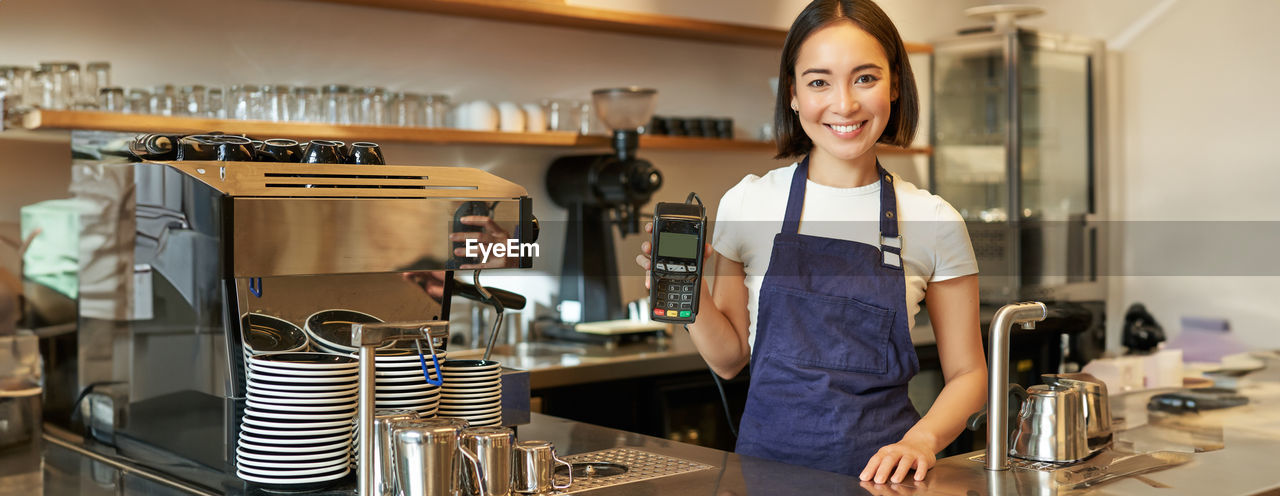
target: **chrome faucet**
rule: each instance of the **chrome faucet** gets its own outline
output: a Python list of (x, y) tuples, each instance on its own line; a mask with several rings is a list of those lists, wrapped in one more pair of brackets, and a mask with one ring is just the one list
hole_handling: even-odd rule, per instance
[(1008, 470), (1008, 427), (1007, 423), (1009, 342), (1012, 325), (1020, 325), (1024, 329), (1034, 329), (1035, 322), (1044, 320), (1048, 314), (1046, 304), (1039, 302), (1025, 302), (1006, 305), (997, 310), (990, 326), (988, 350), (989, 376), (987, 414), (987, 424), (988, 428), (985, 466), (987, 470)]

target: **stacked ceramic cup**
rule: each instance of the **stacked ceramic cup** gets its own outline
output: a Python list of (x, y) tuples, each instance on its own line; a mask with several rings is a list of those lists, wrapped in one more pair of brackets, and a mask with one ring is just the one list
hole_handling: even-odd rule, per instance
[(502, 415), (501, 369), (499, 362), (484, 360), (448, 360), (441, 363), (444, 380), (441, 390), (441, 397), (437, 414), (441, 417), (458, 418), (467, 420), (471, 426), (479, 426), (502, 425)]
[(340, 479), (349, 472), (350, 448), (357, 405), (358, 361), (352, 357), (318, 353), (276, 353), (251, 356), (247, 361), (247, 402), (237, 446), (237, 475), (243, 480), (272, 487), (298, 488)]

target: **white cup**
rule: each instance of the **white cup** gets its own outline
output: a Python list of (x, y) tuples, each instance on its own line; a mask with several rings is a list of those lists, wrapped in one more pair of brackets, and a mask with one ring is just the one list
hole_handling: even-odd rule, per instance
[(524, 112), (518, 104), (511, 102), (502, 102), (497, 105), (499, 116), (499, 130), (503, 132), (524, 132), (526, 121)]
[(548, 130), (548, 125), (546, 112), (541, 105), (534, 103), (525, 103), (521, 107), (525, 115), (525, 127), (528, 132), (544, 132)]
[(499, 109), (490, 102), (483, 100), (476, 100), (459, 105), (457, 111), (457, 127), (461, 129), (480, 131), (498, 131), (500, 120)]

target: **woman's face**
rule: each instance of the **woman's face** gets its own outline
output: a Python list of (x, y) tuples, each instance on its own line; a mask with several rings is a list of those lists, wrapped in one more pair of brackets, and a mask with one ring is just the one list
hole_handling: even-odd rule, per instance
[(840, 22), (815, 31), (800, 47), (795, 68), (796, 80), (793, 87), (792, 108), (797, 111), (802, 128), (814, 143), (815, 152), (828, 154), (841, 160), (850, 161), (863, 156), (872, 150), (888, 123), (892, 103), (897, 97), (886, 54), (876, 39), (850, 22)]

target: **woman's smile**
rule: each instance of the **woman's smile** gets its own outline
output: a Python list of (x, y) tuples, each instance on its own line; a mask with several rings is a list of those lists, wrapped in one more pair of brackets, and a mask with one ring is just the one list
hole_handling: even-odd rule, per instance
[(843, 139), (851, 139), (857, 137), (862, 131), (864, 125), (867, 121), (863, 120), (850, 123), (831, 123), (823, 124), (837, 137)]

